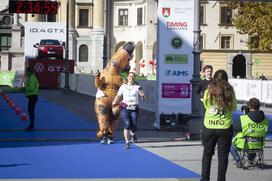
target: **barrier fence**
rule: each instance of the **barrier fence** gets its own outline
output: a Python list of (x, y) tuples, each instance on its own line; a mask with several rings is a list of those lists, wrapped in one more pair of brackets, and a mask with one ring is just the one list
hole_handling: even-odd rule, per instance
[(248, 101), (250, 98), (255, 97), (259, 99), (262, 103), (267, 104), (272, 104), (272, 81), (255, 80), (243, 79), (230, 79), (229, 81), (230, 83), (234, 88), (236, 95), (237, 100), (244, 101)]
[[(242, 101), (248, 101), (250, 98), (255, 97), (259, 99), (262, 103), (267, 104), (272, 104), (272, 81), (253, 80), (245, 79), (230, 79), (229, 82), (234, 88), (236, 95), (237, 100)], [(85, 74), (70, 74), (69, 81), (70, 88), (75, 91), (81, 93), (93, 96), (95, 96), (97, 90), (94, 84), (94, 76)], [(146, 102), (140, 102), (140, 108), (142, 108), (151, 111), (156, 112), (157, 106), (157, 88), (156, 81), (148, 80), (142, 80), (138, 82), (143, 88), (147, 97), (148, 98)], [(62, 73), (60, 77), (60, 87), (64, 88), (64, 74)]]

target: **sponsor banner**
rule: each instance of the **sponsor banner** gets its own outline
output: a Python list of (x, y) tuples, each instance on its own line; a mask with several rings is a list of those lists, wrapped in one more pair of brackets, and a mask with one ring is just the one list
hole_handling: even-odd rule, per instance
[[(59, 87), (59, 83), (58, 79), (59, 73), (63, 73), (66, 71), (65, 66), (65, 60), (51, 60), (47, 61), (39, 60), (31, 60), (29, 63), (30, 66), (34, 67), (35, 74), (40, 84), (40, 87), (47, 88), (57, 88)], [(74, 62), (73, 60), (69, 60), (69, 73), (74, 73)]]
[(160, 0), (158, 6), (158, 33), (157, 60), (158, 68), (157, 66), (158, 94), (158, 109), (155, 124), (156, 127), (160, 128), (160, 122), (159, 118), (161, 113), (167, 114), (178, 113), (191, 114), (191, 86), (190, 82), (193, 72), (193, 41), (194, 33), (193, 35), (194, 21), (194, 1), (188, 0)]
[(169, 83), (163, 83), (162, 86), (162, 97), (165, 98), (190, 98), (190, 84), (181, 84), (175, 83), (177, 84)]
[(28, 61), (32, 59), (50, 58), (51, 59), (62, 59), (64, 54), (64, 50), (66, 37), (66, 27), (64, 22), (26, 22), (24, 23), (25, 31), (25, 60)]
[(188, 64), (188, 55), (186, 54), (165, 54), (164, 60), (164, 64)]

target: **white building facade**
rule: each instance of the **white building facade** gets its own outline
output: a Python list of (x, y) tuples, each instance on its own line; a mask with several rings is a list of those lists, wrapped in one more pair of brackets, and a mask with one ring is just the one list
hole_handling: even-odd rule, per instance
[(157, 3), (153, 0), (129, 0), (125, 1), (119, 0), (115, 0), (113, 6), (113, 19), (111, 44), (112, 46), (111, 52), (113, 52), (126, 42), (132, 41), (136, 44), (136, 48), (134, 54), (134, 58), (130, 64), (132, 71), (135, 71), (137, 74), (142, 75), (155, 74), (155, 68), (152, 62), (156, 62), (156, 41), (157, 37), (156, 33), (157, 23), (157, 14), (156, 16), (157, 8)]
[[(267, 77), (272, 78), (272, 73), (270, 70), (272, 66), (272, 56), (271, 52), (261, 52), (250, 50), (247, 46), (248, 36), (239, 34), (237, 30), (232, 23), (232, 19), (234, 15), (234, 10), (230, 9), (224, 1), (211, 1), (201, 0), (200, 16), (201, 30), (201, 45), (202, 49), (201, 60), (201, 68), (208, 64), (211, 64), (215, 70), (222, 69), (226, 70), (231, 78), (256, 78), (262, 73)], [(121, 44), (128, 41), (133, 41), (137, 45), (135, 61), (131, 63), (132, 65), (136, 62), (136, 72), (145, 75), (154, 73), (154, 67), (148, 61), (156, 59), (156, 42), (157, 2), (154, 0), (115, 0), (114, 3), (113, 14), (114, 20), (112, 36), (112, 52)], [(143, 11), (142, 14), (143, 24), (139, 27), (141, 7)], [(142, 60), (145, 60), (145, 66), (142, 68)]]
[(15, 71), (17, 70), (25, 70), (24, 51), (24, 22), (66, 22), (67, 18), (66, 10), (67, 6), (69, 2), (69, 18), (68, 22), (69, 28), (69, 59), (75, 60), (75, 72), (82, 72), (88, 73), (103, 69), (102, 59), (103, 55), (104, 20), (104, 0), (58, 0), (60, 6), (56, 15), (33, 14), (8, 14), (8, 0), (2, 0), (0, 8), (0, 16), (8, 16), (12, 18), (9, 28), (1, 23), (0, 26), (1, 48), (1, 63), (0, 70), (6, 71), (9, 70)]
[[(75, 72), (79, 73), (90, 73), (103, 69), (103, 55), (105, 31), (105, 2), (110, 2), (110, 12), (108, 44), (109, 47), (108, 58), (121, 46), (126, 42), (133, 41), (136, 45), (135, 55), (130, 64), (133, 70), (140, 75), (156, 74), (156, 55), (157, 23), (157, 0), (114, 0), (110, 1), (106, 0), (58, 0), (60, 5), (57, 16), (42, 15), (8, 14), (8, 0), (1, 0), (0, 11), (1, 63), (0, 70), (11, 70), (24, 69), (24, 51), (23, 53), (24, 40), (23, 25), (25, 21), (47, 21), (66, 22), (66, 3), (69, 2), (69, 59), (75, 59)], [(201, 67), (207, 64), (211, 64), (215, 70), (220, 69), (225, 69), (228, 73), (230, 77), (250, 78), (257, 77), (262, 73), (268, 78), (272, 78), (272, 57), (271, 52), (259, 52), (251, 50), (247, 47), (246, 43), (250, 37), (239, 34), (233, 25), (231, 20), (235, 12), (227, 7), (223, 1), (211, 1), (201, 0), (201, 43), (202, 47), (201, 62)], [(11, 22), (2, 20), (4, 16), (11, 17)]]

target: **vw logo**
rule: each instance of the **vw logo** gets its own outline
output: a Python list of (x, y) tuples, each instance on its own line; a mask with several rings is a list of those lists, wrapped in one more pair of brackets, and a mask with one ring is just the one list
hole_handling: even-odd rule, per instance
[(41, 63), (36, 63), (34, 67), (35, 72), (39, 73), (43, 72), (44, 68), (44, 65)]

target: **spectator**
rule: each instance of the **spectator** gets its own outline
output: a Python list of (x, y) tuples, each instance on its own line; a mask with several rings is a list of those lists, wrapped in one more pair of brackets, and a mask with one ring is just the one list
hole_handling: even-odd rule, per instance
[(203, 97), (204, 93), (207, 88), (209, 84), (212, 80), (213, 68), (211, 65), (206, 65), (206, 67), (205, 65), (203, 69), (204, 79), (197, 85), (196, 89), (196, 93), (199, 95), (201, 96), (199, 97)]
[[(196, 94), (200, 97), (198, 98), (202, 99), (205, 91), (210, 83), (211, 83), (212, 79), (213, 71), (213, 67), (211, 65), (207, 65), (203, 67), (202, 79), (196, 87)], [(202, 103), (200, 107), (200, 111), (202, 118), (203, 118), (205, 110), (204, 106), (203, 105)], [(200, 132), (202, 132), (201, 130)]]
[(34, 73), (34, 69), (32, 67), (28, 67), (26, 70), (25, 90), (25, 93), (28, 99), (28, 111), (30, 119), (30, 124), (28, 128), (26, 128), (27, 131), (31, 131), (34, 129), (35, 115), (35, 109), (36, 103), (38, 99), (39, 89), (39, 83)]
[[(258, 110), (260, 109), (260, 101), (256, 98), (251, 98), (248, 103), (248, 107), (244, 108), (250, 112), (245, 112), (245, 114), (240, 117), (240, 122), (241, 123), (236, 126), (235, 125), (235, 130), (238, 132), (234, 138), (232, 142), (231, 151), (232, 156), (235, 161), (235, 165), (238, 169), (242, 167), (241, 159), (238, 153), (238, 149), (242, 149), (244, 146), (244, 138), (245, 136), (256, 137), (265, 137), (268, 127), (268, 121), (265, 117), (264, 113), (262, 110)], [(255, 158), (255, 154), (249, 154), (249, 160), (251, 161)], [(255, 126), (250, 126), (253, 125)]]
[(265, 74), (261, 74), (261, 76), (259, 78), (262, 80), (267, 80), (267, 78), (263, 75)]

